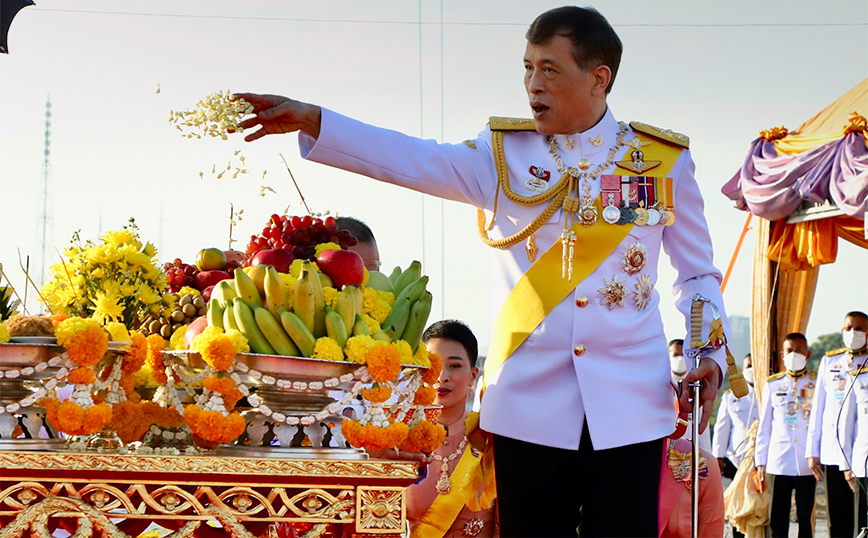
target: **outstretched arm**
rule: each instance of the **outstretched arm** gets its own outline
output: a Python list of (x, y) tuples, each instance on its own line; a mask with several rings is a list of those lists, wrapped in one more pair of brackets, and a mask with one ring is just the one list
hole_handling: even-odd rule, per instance
[(243, 99), (253, 105), (254, 117), (248, 118), (241, 122), (240, 126), (246, 130), (260, 125), (261, 128), (245, 136), (245, 141), (250, 142), (258, 139), (268, 134), (278, 134), (303, 131), (315, 139), (319, 136), (321, 120), (321, 110), (319, 106), (309, 104), (276, 95), (264, 95), (248, 93), (238, 93), (233, 97)]

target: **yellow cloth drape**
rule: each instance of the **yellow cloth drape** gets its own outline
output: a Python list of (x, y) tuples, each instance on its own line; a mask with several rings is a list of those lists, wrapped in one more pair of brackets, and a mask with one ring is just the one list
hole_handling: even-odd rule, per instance
[[(817, 135), (808, 135), (804, 136), (798, 135), (790, 135), (774, 142), (778, 155), (787, 154), (792, 155), (801, 153), (835, 141), (842, 138), (842, 131), (838, 131)], [(868, 146), (868, 135), (864, 131), (861, 135)]]
[(774, 224), (770, 238), (770, 244), (767, 256), (770, 260), (781, 263), (781, 269), (785, 271), (795, 271), (804, 270), (835, 261), (837, 254), (837, 238), (841, 237), (863, 248), (868, 248), (868, 242), (863, 235), (863, 220), (848, 216), (840, 216), (790, 224), (780, 221)]

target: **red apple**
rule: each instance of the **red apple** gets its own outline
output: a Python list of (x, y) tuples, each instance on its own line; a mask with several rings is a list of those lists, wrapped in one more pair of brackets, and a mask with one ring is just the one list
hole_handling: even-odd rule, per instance
[(194, 338), (203, 331), (208, 325), (206, 316), (200, 316), (192, 321), (186, 331), (184, 337), (185, 348), (188, 350)]
[(362, 259), (356, 252), (347, 250), (325, 250), (318, 257), (316, 261), (318, 268), (331, 279), (335, 289), (341, 289), (343, 285), (361, 285), (364, 278), (364, 263)]
[(196, 274), (194, 287), (201, 292), (210, 286), (212, 286), (223, 280), (232, 278), (232, 274), (228, 272), (220, 270), (213, 270), (209, 271), (202, 271)]
[(203, 298), (206, 302), (210, 301), (211, 295), (215, 286), (216, 285), (212, 285), (205, 288), (205, 289), (201, 291), (201, 294)]
[(279, 248), (280, 249), (272, 249), (262, 250), (253, 255), (250, 261), (250, 266), (263, 265), (269, 265), (274, 266), (279, 273), (288, 273), (291, 264), (295, 258), (291, 250)]
[(227, 259), (227, 263), (233, 261), (237, 262), (238, 266), (242, 265), (243, 263), (247, 261), (247, 256), (243, 252), (236, 250), (229, 249), (231, 250), (224, 250), (224, 255), (225, 253)]

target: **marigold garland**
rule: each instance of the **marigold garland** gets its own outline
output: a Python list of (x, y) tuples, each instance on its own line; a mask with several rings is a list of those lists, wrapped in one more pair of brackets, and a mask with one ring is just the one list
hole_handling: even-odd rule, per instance
[(400, 355), (398, 349), (394, 346), (379, 341), (366, 352), (366, 362), (369, 373), (374, 380), (380, 383), (384, 383), (393, 380), (400, 373), (401, 365)]
[(87, 367), (96, 365), (106, 353), (108, 348), (108, 338), (104, 329), (99, 323), (90, 318), (70, 317), (59, 324), (55, 333), (58, 344), (64, 347), (69, 358), (79, 366)]
[(141, 407), (143, 414), (143, 420), (150, 424), (154, 424), (162, 428), (176, 428), (184, 426), (185, 422), (183, 417), (177, 411), (174, 407), (165, 408), (151, 401), (146, 401), (141, 403)]
[(112, 417), (112, 407), (106, 403), (102, 403), (85, 408), (70, 400), (59, 402), (54, 398), (43, 399), (41, 403), (46, 409), (48, 421), (60, 431), (69, 435), (88, 435), (98, 432), (110, 422)]
[(151, 369), (151, 375), (156, 383), (162, 385), (167, 383), (168, 379), (165, 370), (165, 366), (163, 362), (163, 351), (166, 347), (166, 341), (158, 334), (151, 334), (146, 339), (147, 346), (146, 365)]
[(433, 387), (427, 386), (421, 386), (415, 393), (413, 403), (415, 405), (420, 405), (425, 406), (430, 405), (434, 402), (436, 395), (436, 391)]
[(441, 356), (434, 352), (430, 352), (427, 357), (430, 362), (430, 367), (422, 373), (422, 379), (424, 383), (433, 385), (439, 382), (439, 378), (442, 372), (443, 361)]
[(395, 340), (390, 345), (396, 349), (398, 353), (399, 357), (399, 364), (413, 364), (413, 356), (412, 349), (409, 343), (403, 340)]
[(110, 322), (105, 325), (105, 329), (111, 336), (112, 341), (119, 342), (125, 342), (130, 340), (130, 335), (126, 327), (123, 323), (117, 322)]
[(127, 348), (127, 353), (123, 355), (122, 371), (125, 375), (134, 374), (140, 370), (146, 361), (148, 352), (148, 344), (145, 336), (137, 331), (133, 331), (129, 333), (130, 343)]
[(67, 375), (67, 381), (74, 384), (81, 384), (88, 385), (94, 382), (96, 378), (94, 370), (89, 367), (81, 367), (71, 370)]
[(146, 418), (141, 404), (129, 401), (125, 401), (112, 405), (112, 419), (108, 424), (108, 428), (116, 432), (121, 438), (124, 443), (129, 443), (141, 440), (150, 427), (150, 423)]
[(408, 426), (402, 422), (389, 424), (387, 427), (378, 427), (370, 424), (366, 425), (362, 425), (359, 421), (348, 419), (341, 422), (341, 430), (343, 435), (349, 444), (357, 448), (365, 448), (371, 450), (381, 450), (398, 446), (404, 440), (408, 433)]
[(226, 417), (219, 411), (202, 410), (198, 405), (192, 404), (186, 407), (184, 417), (185, 421), (190, 428), (193, 434), (207, 441), (214, 443), (228, 443), (238, 438), (246, 429), (246, 420), (238, 413), (231, 413)]
[(372, 403), (381, 403), (386, 401), (392, 396), (392, 390), (387, 385), (381, 384), (375, 384), (371, 389), (363, 389), (360, 394), (366, 400)]
[(218, 393), (222, 395), (229, 393), (233, 389), (235, 388), (235, 381), (229, 377), (223, 377), (211, 376), (203, 380), (203, 386), (210, 391)]
[(446, 430), (442, 426), (423, 420), (409, 430), (405, 439), (399, 447), (400, 450), (410, 452), (418, 452), (429, 453), (433, 451), (441, 445), (446, 436)]
[(227, 371), (232, 367), (237, 352), (237, 348), (230, 338), (225, 335), (221, 330), (215, 327), (209, 327), (194, 338), (191, 344), (191, 349), (199, 352), (203, 360), (214, 369), (220, 371)]

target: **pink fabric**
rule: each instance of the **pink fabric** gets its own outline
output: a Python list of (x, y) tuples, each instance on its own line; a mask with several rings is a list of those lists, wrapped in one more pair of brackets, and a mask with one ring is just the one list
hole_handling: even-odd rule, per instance
[[(691, 537), (692, 511), (691, 492), (684, 483), (677, 481), (667, 463), (669, 443), (664, 443), (660, 487), (658, 525), (660, 538), (687, 538)], [(709, 452), (702, 450), (701, 455), (707, 459), (708, 477), (700, 480), (699, 515), (698, 537), (718, 538), (724, 535), (724, 514), (723, 491), (719, 467), (716, 460)], [(690, 443), (680, 439), (677, 443), (686, 443), (676, 448), (683, 451), (690, 450)]]
[(758, 138), (753, 142), (742, 167), (722, 189), (723, 194), (736, 202), (736, 207), (769, 220), (778, 220), (786, 217), (801, 205), (802, 201), (821, 202), (830, 199), (847, 215), (862, 218), (868, 206), (868, 153), (863, 137), (858, 133), (850, 133), (842, 138), (796, 155), (778, 155), (773, 142)]

